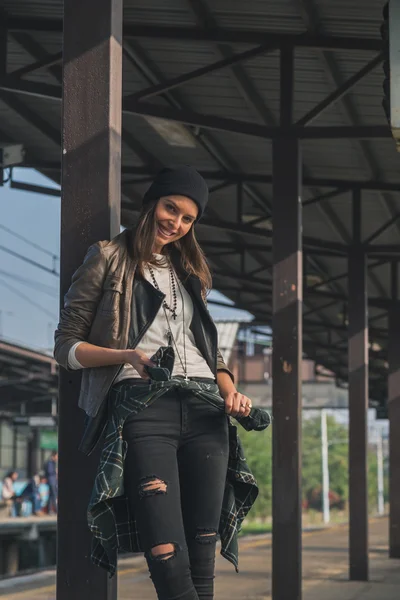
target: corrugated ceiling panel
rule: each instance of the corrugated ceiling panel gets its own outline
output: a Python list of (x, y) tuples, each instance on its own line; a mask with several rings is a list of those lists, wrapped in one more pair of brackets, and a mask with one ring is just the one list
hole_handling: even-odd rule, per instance
[(253, 0), (247, 1), (245, 5), (241, 0), (208, 0), (207, 4), (215, 17), (219, 25), (225, 27), (229, 28), (252, 29), (257, 30), (264, 29), (270, 31), (301, 32), (304, 28), (297, 9), (293, 0)]
[(124, 0), (124, 18), (127, 22), (140, 24), (141, 23), (165, 25), (178, 26), (192, 26), (196, 24), (196, 20), (190, 10), (188, 3), (183, 0), (168, 0), (168, 3), (163, 0)]
[(62, 18), (63, 14), (63, 0), (2, 0), (2, 7), (9, 15), (18, 16), (42, 18)]
[(380, 37), (379, 29), (382, 18), (382, 11), (386, 0), (364, 0), (361, 2), (358, 0), (318, 0), (317, 5), (319, 15), (323, 22), (324, 32), (333, 35), (364, 37)]

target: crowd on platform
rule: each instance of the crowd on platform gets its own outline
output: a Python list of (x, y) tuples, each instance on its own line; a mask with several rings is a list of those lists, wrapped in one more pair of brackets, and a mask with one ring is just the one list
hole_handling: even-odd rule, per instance
[[(25, 516), (26, 512), (34, 516), (39, 516), (57, 514), (58, 462), (58, 455), (57, 451), (53, 451), (50, 457), (44, 464), (42, 472), (33, 475), (19, 493), (17, 493), (15, 484), (18, 478), (18, 471), (12, 470), (7, 473), (2, 482), (1, 491), (1, 500), (6, 509), (8, 516), (13, 517)], [(42, 490), (44, 486), (47, 491), (48, 496), (46, 501), (44, 501)], [(30, 510), (23, 509), (28, 504)]]

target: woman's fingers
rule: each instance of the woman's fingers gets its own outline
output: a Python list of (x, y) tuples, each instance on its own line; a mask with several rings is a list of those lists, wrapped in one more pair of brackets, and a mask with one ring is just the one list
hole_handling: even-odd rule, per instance
[(234, 417), (239, 416), (248, 416), (250, 413), (252, 405), (250, 399), (240, 393), (236, 392), (228, 395), (225, 400), (225, 405), (226, 413)]
[(148, 364), (147, 360), (146, 363), (142, 358), (137, 365), (135, 367), (141, 378), (145, 379), (149, 379), (149, 376), (145, 368), (145, 366), (149, 364), (149, 366), (153, 365), (153, 364), (150, 360)]
[(242, 394), (235, 392), (237, 393), (230, 393), (227, 397), (225, 401), (226, 410), (227, 414), (229, 414), (234, 417), (240, 415), (245, 410), (241, 406), (241, 402)]
[(248, 417), (251, 411), (251, 406), (248, 404), (247, 403), (245, 411), (244, 416)]
[(231, 393), (227, 395), (227, 396), (225, 399), (225, 412), (230, 415), (232, 414), (233, 400), (233, 396), (235, 396)]
[(235, 400), (235, 404), (236, 416), (243, 416), (246, 407), (244, 399), (245, 397), (241, 394), (237, 394), (237, 396)]
[(144, 366), (140, 365), (142, 366), (138, 366), (137, 369), (136, 369), (140, 376), (142, 378), (148, 380), (146, 379), (150, 379), (150, 378), (144, 367)]

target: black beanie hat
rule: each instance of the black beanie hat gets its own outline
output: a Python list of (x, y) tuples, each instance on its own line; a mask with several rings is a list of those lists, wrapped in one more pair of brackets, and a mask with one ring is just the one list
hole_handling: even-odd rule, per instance
[(208, 187), (202, 176), (191, 166), (184, 165), (176, 167), (167, 167), (163, 169), (158, 173), (150, 187), (145, 194), (143, 198), (143, 206), (152, 201), (158, 200), (159, 198), (171, 195), (180, 195), (185, 196), (191, 199), (197, 204), (199, 211), (196, 221), (200, 220), (208, 201)]

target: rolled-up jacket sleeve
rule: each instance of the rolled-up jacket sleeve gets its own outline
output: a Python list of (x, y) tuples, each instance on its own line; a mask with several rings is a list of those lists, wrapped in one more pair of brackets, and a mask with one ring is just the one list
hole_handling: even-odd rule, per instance
[(82, 264), (73, 275), (71, 285), (64, 298), (64, 306), (60, 314), (60, 320), (55, 333), (54, 357), (59, 364), (66, 369), (70, 369), (68, 359), (70, 350), (76, 343), (87, 340), (95, 314), (103, 292), (103, 285), (107, 270), (107, 261), (102, 249), (102, 242), (90, 246)]
[(226, 364), (221, 353), (219, 349), (217, 351), (217, 371), (224, 371), (228, 373), (234, 383), (234, 376)]
[[(217, 371), (224, 371), (228, 373), (231, 378), (233, 383), (235, 382), (234, 376), (226, 364), (219, 348), (217, 348)], [(209, 312), (206, 294), (202, 294), (202, 296), (203, 300), (208, 312)], [(211, 318), (212, 318), (211, 314), (209, 313)]]

